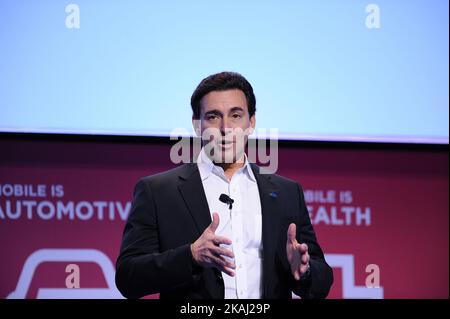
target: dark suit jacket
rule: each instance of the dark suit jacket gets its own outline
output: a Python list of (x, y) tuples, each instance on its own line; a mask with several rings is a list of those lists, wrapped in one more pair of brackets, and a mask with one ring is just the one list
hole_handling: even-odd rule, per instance
[[(202, 298), (224, 298), (224, 283), (220, 271), (215, 268), (203, 268), (194, 264), (190, 246), (211, 223), (211, 217), (197, 164), (190, 163), (162, 173), (140, 179), (135, 188), (133, 203), (124, 231), (120, 253), (116, 265), (116, 284), (120, 292), (127, 298), (137, 298), (159, 292), (161, 298), (193, 299)], [(333, 280), (332, 270), (326, 263), (321, 249), (317, 241), (304, 200), (303, 192), (300, 185), (296, 182), (277, 175), (260, 174), (258, 165), (251, 164), (258, 186), (261, 200), (262, 216), (263, 267), (262, 272), (263, 298), (291, 298), (292, 291), (303, 298), (326, 298)], [(308, 244), (310, 257), (310, 276), (306, 281), (296, 282), (291, 273), (286, 253), (287, 228), (290, 223), (297, 223), (297, 241)]]

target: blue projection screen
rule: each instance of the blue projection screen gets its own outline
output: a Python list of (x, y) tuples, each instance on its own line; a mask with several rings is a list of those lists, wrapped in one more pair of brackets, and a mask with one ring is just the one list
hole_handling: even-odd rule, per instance
[(240, 72), (252, 83), (257, 99), (257, 127), (264, 129), (277, 128), (282, 139), (338, 141), (365, 141), (448, 144), (449, 128), (449, 2), (444, 0), (364, 1), (351, 0), (317, 1), (210, 1), (195, 0), (173, 1), (54, 1), (0, 1), (0, 132), (16, 132), (167, 136), (176, 128), (186, 129), (192, 135), (190, 96), (201, 79), (210, 74), (226, 70)]

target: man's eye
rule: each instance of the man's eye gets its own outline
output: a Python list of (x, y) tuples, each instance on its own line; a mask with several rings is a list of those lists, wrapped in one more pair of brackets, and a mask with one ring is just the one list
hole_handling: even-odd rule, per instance
[(232, 117), (236, 119), (242, 118), (241, 117), (241, 115), (239, 114), (233, 114)]
[(207, 118), (207, 120), (214, 120), (218, 118), (216, 115), (208, 115)]

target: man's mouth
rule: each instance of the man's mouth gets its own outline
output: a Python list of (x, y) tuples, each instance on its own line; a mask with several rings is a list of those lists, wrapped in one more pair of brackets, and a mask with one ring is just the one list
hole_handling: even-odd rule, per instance
[(222, 140), (218, 142), (217, 141), (217, 146), (224, 150), (227, 150), (232, 148), (234, 144), (234, 142), (229, 140)]

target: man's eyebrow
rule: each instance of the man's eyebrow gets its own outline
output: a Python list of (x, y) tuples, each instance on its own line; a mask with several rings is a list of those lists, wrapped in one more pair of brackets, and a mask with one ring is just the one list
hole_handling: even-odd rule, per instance
[(229, 112), (232, 113), (230, 112), (240, 111), (244, 112), (244, 109), (241, 107), (236, 106), (236, 107), (231, 108)]
[[(204, 116), (209, 115), (214, 115), (223, 116), (223, 113), (220, 111), (216, 109), (215, 109), (208, 111), (204, 113)], [(237, 111), (244, 112), (244, 109), (242, 107), (238, 106), (234, 107), (229, 110), (229, 113), (235, 112)]]
[(208, 111), (204, 113), (205, 117), (207, 115), (216, 115), (221, 116), (223, 115), (222, 112), (216, 109), (215, 109)]

